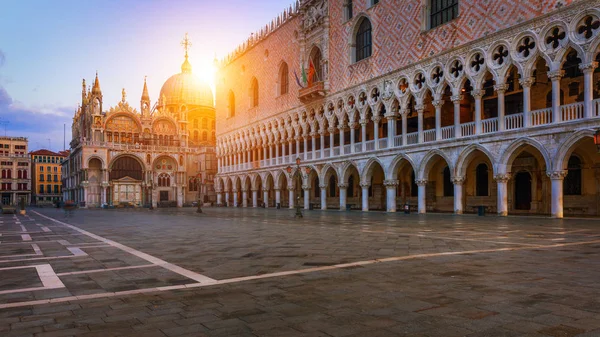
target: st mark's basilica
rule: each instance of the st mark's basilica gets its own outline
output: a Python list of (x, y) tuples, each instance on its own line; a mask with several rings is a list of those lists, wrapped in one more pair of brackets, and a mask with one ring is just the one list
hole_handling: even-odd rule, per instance
[(72, 200), (83, 206), (93, 207), (104, 206), (128, 206), (181, 207), (196, 201), (211, 202), (216, 200), (213, 183), (217, 168), (215, 153), (215, 109), (211, 88), (192, 73), (192, 66), (188, 60), (189, 41), (187, 35), (182, 44), (185, 48), (185, 59), (181, 67), (181, 73), (173, 75), (163, 84), (158, 101), (152, 105), (145, 80), (138, 110), (129, 103), (125, 89), (122, 90), (122, 100), (107, 109), (108, 102), (104, 102), (98, 73), (90, 90), (83, 79), (81, 105), (77, 110), (73, 119), (72, 130), (71, 152), (63, 164), (63, 200)]

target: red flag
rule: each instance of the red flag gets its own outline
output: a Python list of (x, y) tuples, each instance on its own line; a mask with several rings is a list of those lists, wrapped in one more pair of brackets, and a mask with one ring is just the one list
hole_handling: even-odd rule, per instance
[(308, 84), (309, 88), (313, 84), (315, 75), (315, 68), (311, 58), (309, 61), (308, 78)]

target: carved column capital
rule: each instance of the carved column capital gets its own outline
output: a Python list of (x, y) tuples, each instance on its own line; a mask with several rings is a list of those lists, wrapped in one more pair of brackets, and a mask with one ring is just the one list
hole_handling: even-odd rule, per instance
[(306, 191), (306, 190), (310, 190), (311, 188), (311, 186), (309, 185), (302, 185), (302, 189)]
[(594, 61), (586, 64), (581, 64), (579, 65), (579, 69), (584, 73), (590, 73), (594, 71), (598, 66), (598, 62)]
[(452, 178), (452, 183), (455, 185), (462, 185), (464, 183), (465, 179), (466, 178), (461, 176), (457, 176)]
[(552, 180), (563, 180), (567, 174), (569, 172), (565, 170), (560, 170), (562, 171), (556, 171), (546, 172), (547, 176)]
[(416, 185), (419, 186), (426, 186), (426, 185), (428, 181), (429, 180), (423, 179), (419, 180), (415, 180)]
[(326, 189), (328, 186), (328, 184), (319, 184), (319, 187), (322, 189)]
[(564, 70), (555, 70), (557, 71), (552, 71), (547, 73), (547, 76), (553, 81), (557, 81), (561, 79), (564, 75)]
[(353, 122), (352, 123), (348, 123), (348, 127), (351, 129), (355, 129), (357, 127), (357, 123)]
[(494, 176), (494, 180), (499, 183), (504, 183), (508, 182), (509, 179), (510, 181), (511, 175), (508, 173), (504, 174), (498, 174)]
[(369, 182), (361, 182), (360, 185), (362, 188), (369, 188), (371, 185), (371, 183)]
[(334, 133), (336, 130), (336, 128), (334, 127), (330, 127), (326, 130), (330, 133)]
[(383, 185), (387, 187), (395, 187), (399, 185), (399, 180), (384, 180)]
[(451, 101), (454, 103), (460, 102), (463, 98), (463, 95), (454, 95), (452, 96), (451, 97)]
[(484, 93), (482, 90), (478, 89), (473, 89), (471, 92), (472, 97), (477, 100), (477, 99), (481, 99), (483, 97)]
[(344, 189), (348, 188), (349, 185), (346, 183), (339, 183), (338, 186), (340, 189)]
[(494, 90), (498, 92), (498, 93), (502, 93), (506, 92), (507, 89), (508, 91), (508, 85), (504, 83), (500, 84), (494, 85)]
[(432, 105), (437, 109), (437, 108), (441, 108), (443, 106), (444, 102), (444, 100), (439, 99), (437, 100), (432, 101)]
[(529, 88), (532, 86), (535, 81), (535, 78), (531, 77), (524, 79), (520, 79), (519, 82), (522, 87)]
[(378, 115), (377, 116), (373, 116), (372, 119), (373, 122), (375, 123), (379, 123), (381, 121), (382, 117)]

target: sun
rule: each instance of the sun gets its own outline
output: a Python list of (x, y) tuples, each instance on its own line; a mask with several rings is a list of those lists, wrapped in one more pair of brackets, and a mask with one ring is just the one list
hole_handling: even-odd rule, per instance
[(194, 74), (202, 81), (206, 83), (210, 86), (214, 94), (215, 92), (215, 77), (217, 70), (213, 60), (209, 58), (200, 58), (194, 62)]

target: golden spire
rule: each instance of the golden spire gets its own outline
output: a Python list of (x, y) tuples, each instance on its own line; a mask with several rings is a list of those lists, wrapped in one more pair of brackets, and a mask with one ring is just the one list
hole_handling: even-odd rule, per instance
[(141, 99), (143, 101), (149, 102), (150, 100), (148, 92), (146, 80), (147, 76), (144, 77), (144, 82), (143, 91)]
[(126, 101), (126, 95), (127, 97), (126, 92), (124, 87), (122, 90), (122, 102), (125, 103)]
[(192, 67), (188, 60), (188, 53), (189, 49), (192, 45), (192, 44), (188, 37), (188, 33), (186, 33), (184, 39), (181, 43), (181, 44), (184, 48), (185, 52), (185, 58), (184, 62), (181, 67), (182, 71), (182, 73), (191, 73), (192, 71)]
[(92, 91), (92, 94), (97, 95), (102, 95), (99, 82), (98, 76), (98, 72), (96, 70), (96, 75)]

